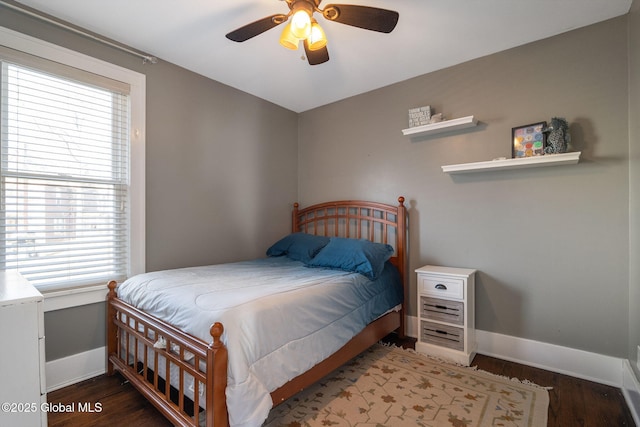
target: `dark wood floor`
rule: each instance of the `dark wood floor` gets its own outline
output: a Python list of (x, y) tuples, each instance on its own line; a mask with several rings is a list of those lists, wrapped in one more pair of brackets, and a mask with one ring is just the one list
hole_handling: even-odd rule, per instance
[(549, 392), (550, 401), (548, 415), (548, 426), (561, 427), (581, 426), (598, 427), (611, 427), (636, 426), (621, 390), (617, 388), (556, 373), (482, 355), (476, 355), (472, 364), (482, 370), (497, 374), (531, 381), (539, 385), (547, 387), (553, 387)]
[[(550, 403), (548, 415), (548, 427), (571, 427), (575, 426), (596, 427), (631, 427), (635, 425), (620, 389), (486, 356), (478, 354), (472, 364), (478, 368), (495, 374), (529, 380), (539, 385), (554, 387), (549, 391)], [(49, 413), (48, 422), (50, 427), (71, 426), (77, 427), (90, 426), (110, 426), (127, 425), (141, 427), (160, 427), (172, 425), (129, 384), (124, 382), (122, 376), (116, 375), (111, 377), (101, 376), (49, 393), (48, 401), (53, 404), (75, 404), (74, 411)], [(408, 348), (414, 348), (414, 343), (411, 339), (401, 342), (392, 338), (388, 340)], [(80, 412), (77, 407), (81, 403), (97, 412)]]

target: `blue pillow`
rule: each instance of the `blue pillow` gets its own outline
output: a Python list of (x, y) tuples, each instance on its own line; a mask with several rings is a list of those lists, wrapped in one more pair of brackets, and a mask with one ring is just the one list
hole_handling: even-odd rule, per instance
[(331, 240), (327, 237), (313, 235), (305, 233), (300, 232), (293, 233), (281, 239), (270, 247), (266, 252), (267, 256), (281, 256), (286, 255), (291, 259), (307, 263)]
[(362, 274), (371, 280), (375, 280), (382, 272), (385, 263), (392, 255), (394, 251), (393, 247), (387, 244), (376, 243), (366, 240), (362, 240), (346, 238), (332, 237), (327, 245), (323, 247), (320, 251), (307, 265), (311, 267), (323, 267), (355, 272)]

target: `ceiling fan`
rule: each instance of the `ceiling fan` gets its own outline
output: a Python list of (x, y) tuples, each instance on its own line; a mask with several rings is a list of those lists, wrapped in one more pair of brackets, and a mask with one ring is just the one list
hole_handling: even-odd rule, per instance
[(398, 12), (379, 8), (358, 5), (338, 4), (331, 4), (320, 10), (319, 6), (322, 0), (285, 0), (290, 10), (287, 14), (276, 14), (263, 18), (241, 27), (227, 34), (227, 38), (236, 42), (244, 42), (272, 28), (288, 21), (280, 37), (280, 42), (284, 47), (294, 50), (298, 48), (299, 42), (302, 40), (309, 65), (316, 65), (329, 61), (329, 54), (326, 46), (327, 40), (324, 32), (313, 16), (315, 12), (320, 13), (327, 20), (365, 29), (389, 34), (396, 26), (399, 16)]

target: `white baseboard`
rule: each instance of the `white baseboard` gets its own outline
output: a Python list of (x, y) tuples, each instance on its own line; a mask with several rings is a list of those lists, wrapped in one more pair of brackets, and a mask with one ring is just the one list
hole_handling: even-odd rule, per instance
[(415, 338), (419, 337), (418, 336), (419, 331), (418, 322), (418, 318), (414, 316), (406, 316), (405, 321), (405, 334), (410, 337)]
[[(486, 355), (575, 377), (621, 388), (622, 387), (623, 363), (627, 360), (532, 340), (494, 333), (476, 329), (477, 352)], [(406, 322), (408, 335), (414, 338), (418, 336), (418, 317), (408, 316)]]
[(640, 383), (627, 359), (624, 364), (623, 381), (622, 391), (634, 419), (636, 425), (640, 427)]
[(571, 376), (620, 388), (622, 384), (623, 363), (626, 359), (618, 358), (552, 344), (488, 332), (481, 330), (476, 330), (478, 348), (477, 352), (483, 354)]
[(45, 367), (46, 377), (47, 393), (76, 383), (106, 373), (106, 347), (101, 347), (95, 349), (47, 362)]

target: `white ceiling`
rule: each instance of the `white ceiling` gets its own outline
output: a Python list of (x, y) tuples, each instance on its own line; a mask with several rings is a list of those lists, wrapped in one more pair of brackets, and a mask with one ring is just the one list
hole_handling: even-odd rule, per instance
[[(301, 112), (355, 95), (466, 61), (621, 15), (629, 11), (632, 0), (337, 0), (337, 4), (357, 4), (396, 10), (400, 16), (397, 27), (388, 35), (328, 21), (315, 14), (327, 34), (330, 61), (312, 67), (302, 58), (305, 50), (293, 51), (283, 48), (278, 42), (282, 25), (242, 43), (237, 43), (224, 38), (226, 33), (258, 19), (275, 14), (289, 12), (286, 2), (278, 0), (17, 0), (24, 4), (210, 78), (297, 112)], [(334, 0), (324, 0), (320, 7), (332, 4)]]

